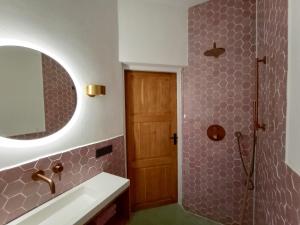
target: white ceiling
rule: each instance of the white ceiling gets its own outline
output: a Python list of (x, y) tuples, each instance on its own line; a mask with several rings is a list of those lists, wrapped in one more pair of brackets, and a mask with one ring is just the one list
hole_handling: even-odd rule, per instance
[(199, 4), (209, 1), (210, 0), (147, 0), (150, 1), (155, 2), (163, 4), (175, 5), (182, 6), (188, 8), (193, 6)]
[(187, 7), (188, 7), (188, 8), (198, 4), (199, 4), (209, 1), (207, 0), (176, 0), (175, 1), (180, 2), (182, 2), (180, 3)]

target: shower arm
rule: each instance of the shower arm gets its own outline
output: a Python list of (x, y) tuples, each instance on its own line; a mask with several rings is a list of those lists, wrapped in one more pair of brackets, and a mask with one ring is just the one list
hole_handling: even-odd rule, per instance
[(262, 123), (261, 125), (259, 122), (259, 86), (259, 63), (264, 63), (265, 65), (267, 60), (265, 55), (262, 59), (256, 58), (256, 100), (254, 102), (254, 111), (255, 111), (254, 115), (255, 121), (255, 129), (257, 130), (261, 129), (261, 130), (265, 131), (266, 127), (265, 124)]

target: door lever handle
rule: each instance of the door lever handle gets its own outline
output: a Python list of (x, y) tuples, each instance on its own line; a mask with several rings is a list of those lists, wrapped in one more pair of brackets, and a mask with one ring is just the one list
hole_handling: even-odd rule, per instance
[(175, 146), (176, 144), (177, 146), (178, 138), (177, 133), (174, 133), (172, 137), (169, 138), (172, 139)]

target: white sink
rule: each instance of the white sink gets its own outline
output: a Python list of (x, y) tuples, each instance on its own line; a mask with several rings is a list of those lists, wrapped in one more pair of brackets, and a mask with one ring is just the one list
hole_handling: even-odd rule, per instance
[(102, 173), (70, 190), (50, 201), (40, 206), (8, 224), (9, 225), (52, 225), (56, 224), (63, 225), (81, 225), (87, 222), (110, 202), (113, 200), (125, 190), (129, 187), (129, 180), (106, 173)]
[(68, 223), (69, 219), (67, 215), (77, 215), (83, 213), (91, 207), (96, 200), (93, 197), (93, 192), (85, 187), (81, 187), (81, 188), (68, 194), (62, 198), (44, 207), (33, 214), (27, 218), (17, 223), (17, 224), (24, 225), (40, 224), (42, 225), (65, 224), (71, 224), (73, 223)]

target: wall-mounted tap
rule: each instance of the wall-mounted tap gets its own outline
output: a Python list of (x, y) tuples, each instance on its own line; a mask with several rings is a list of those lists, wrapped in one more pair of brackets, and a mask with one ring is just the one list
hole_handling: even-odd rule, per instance
[(49, 186), (52, 194), (55, 194), (56, 190), (55, 189), (55, 184), (52, 179), (49, 178), (45, 176), (45, 172), (41, 170), (38, 171), (32, 174), (32, 179), (35, 181), (45, 181)]

